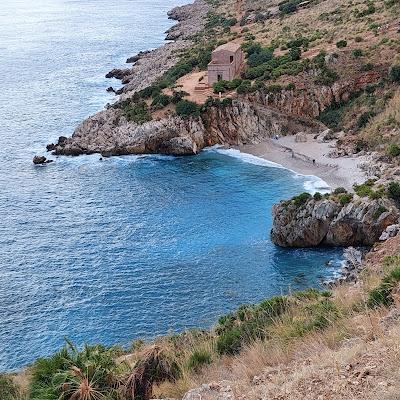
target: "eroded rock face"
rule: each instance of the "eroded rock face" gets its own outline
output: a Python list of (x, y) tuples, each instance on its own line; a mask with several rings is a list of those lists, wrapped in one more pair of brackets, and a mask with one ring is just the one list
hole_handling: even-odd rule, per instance
[(257, 143), (283, 131), (293, 134), (299, 130), (310, 132), (318, 128), (315, 123), (305, 124), (278, 112), (257, 107), (245, 102), (235, 101), (231, 106), (223, 107), (211, 107), (200, 117), (183, 118), (175, 116), (156, 121), (151, 121), (140, 125), (126, 120), (120, 109), (110, 108), (99, 113), (85, 120), (77, 128), (71, 138), (60, 137), (58, 144), (48, 146), (55, 154), (72, 155), (100, 153), (110, 155), (149, 153), (155, 153), (179, 155), (189, 155), (196, 154), (206, 146), (218, 144), (226, 144), (233, 145), (251, 143)]
[(282, 247), (314, 247), (319, 245), (338, 246), (352, 246), (371, 245), (376, 242), (387, 227), (397, 222), (400, 216), (400, 212), (389, 199), (371, 200), (367, 198), (356, 198), (343, 207), (339, 202), (330, 199), (316, 200), (312, 199), (300, 206), (287, 202), (283, 202), (273, 206), (273, 227), (271, 231), (271, 238), (274, 243)]
[(72, 155), (101, 153), (108, 156), (115, 155), (155, 153), (165, 154), (186, 155), (195, 154), (204, 147), (204, 127), (200, 118), (192, 119), (183, 119), (179, 117), (172, 117), (157, 121), (151, 121), (140, 125), (126, 120), (118, 109), (108, 109), (85, 120), (75, 131), (72, 137), (66, 140), (59, 141), (54, 147), (54, 154)]

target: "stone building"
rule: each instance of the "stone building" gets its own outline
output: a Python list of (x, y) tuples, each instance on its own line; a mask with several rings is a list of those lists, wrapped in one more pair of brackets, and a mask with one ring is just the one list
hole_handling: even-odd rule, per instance
[(232, 80), (237, 77), (242, 67), (244, 60), (244, 54), (240, 47), (240, 44), (231, 42), (217, 47), (212, 53), (212, 59), (208, 66), (208, 83), (211, 87), (215, 83), (221, 80)]

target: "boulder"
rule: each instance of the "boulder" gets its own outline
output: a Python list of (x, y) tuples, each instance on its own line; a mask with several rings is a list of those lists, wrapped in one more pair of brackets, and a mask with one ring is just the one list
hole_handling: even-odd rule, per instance
[(385, 241), (389, 239), (390, 238), (397, 236), (400, 232), (400, 224), (392, 224), (394, 225), (389, 225), (381, 235), (379, 238), (379, 241)]
[(333, 199), (316, 200), (312, 198), (299, 206), (292, 201), (282, 202), (273, 206), (273, 226), (271, 232), (271, 238), (274, 243), (282, 247), (313, 247), (321, 245), (334, 246), (371, 246), (380, 238), (382, 233), (387, 227), (396, 223), (400, 215), (399, 209), (388, 199), (382, 199), (372, 200), (368, 198), (355, 198), (347, 204), (343, 205), (338, 201)]
[(34, 156), (33, 161), (34, 164), (36, 165), (40, 165), (47, 164), (53, 162), (53, 160), (49, 160), (44, 156)]
[(324, 131), (317, 136), (317, 142), (320, 143), (328, 142), (333, 140), (337, 138), (336, 134), (330, 129), (328, 129)]
[(116, 68), (107, 73), (105, 77), (108, 78), (115, 78), (121, 80), (131, 74), (131, 70), (129, 69), (118, 69)]

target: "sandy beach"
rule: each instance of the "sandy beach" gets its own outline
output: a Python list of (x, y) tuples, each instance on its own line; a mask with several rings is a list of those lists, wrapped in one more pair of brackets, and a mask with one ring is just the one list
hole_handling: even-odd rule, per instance
[(300, 174), (317, 176), (323, 180), (332, 188), (341, 187), (351, 190), (354, 183), (362, 183), (367, 179), (365, 173), (360, 169), (359, 164), (366, 162), (365, 157), (347, 157), (331, 158), (326, 155), (335, 147), (335, 141), (320, 143), (315, 140), (313, 135), (307, 135), (307, 142), (295, 142), (295, 136), (287, 136), (274, 139), (257, 144), (239, 146), (240, 151), (254, 155), (279, 164)]

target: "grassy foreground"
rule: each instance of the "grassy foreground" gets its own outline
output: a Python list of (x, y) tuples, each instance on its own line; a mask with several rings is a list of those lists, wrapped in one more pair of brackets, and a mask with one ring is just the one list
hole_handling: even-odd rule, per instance
[[(67, 341), (65, 347), (58, 353), (48, 358), (39, 359), (23, 373), (12, 376), (0, 375), (0, 399), (5, 400), (41, 400), (148, 399), (156, 397), (180, 397), (189, 389), (214, 380), (229, 380), (240, 385), (239, 391), (249, 392), (254, 377), (268, 368), (280, 366), (290, 367), (307, 348), (306, 355), (317, 356), (321, 348), (339, 355), (344, 344), (356, 339), (366, 343), (377, 342), (382, 331), (378, 323), (388, 312), (388, 308), (397, 306), (400, 277), (400, 238), (394, 238), (371, 253), (357, 285), (344, 284), (327, 293), (312, 289), (266, 300), (258, 304), (241, 306), (237, 311), (220, 318), (216, 326), (210, 330), (190, 330), (177, 335), (162, 336), (150, 344), (135, 340), (129, 352), (117, 347), (89, 346), (79, 349)], [(281, 373), (276, 375), (286, 383), (294, 381), (292, 377), (285, 380)]]

